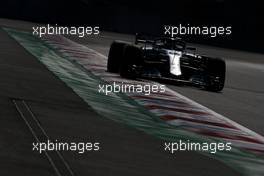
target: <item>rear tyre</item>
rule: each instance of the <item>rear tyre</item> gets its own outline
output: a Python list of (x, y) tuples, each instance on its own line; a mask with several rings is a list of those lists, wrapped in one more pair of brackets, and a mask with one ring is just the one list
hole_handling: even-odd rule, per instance
[(213, 58), (208, 60), (207, 71), (207, 76), (208, 76), (206, 80), (206, 86), (205, 88), (210, 91), (218, 92), (223, 90), (225, 82), (226, 69), (226, 65), (224, 60), (217, 58)]
[(122, 42), (114, 41), (111, 45), (108, 56), (107, 69), (108, 72), (114, 73), (118, 73), (120, 68), (120, 67), (124, 52), (124, 49), (127, 44)]
[(134, 79), (139, 75), (138, 72), (138, 67), (140, 64), (142, 55), (141, 54), (141, 49), (135, 46), (131, 45), (127, 45), (125, 48), (124, 53), (123, 59), (122, 59), (120, 68), (119, 73), (120, 71), (120, 76), (125, 78)]

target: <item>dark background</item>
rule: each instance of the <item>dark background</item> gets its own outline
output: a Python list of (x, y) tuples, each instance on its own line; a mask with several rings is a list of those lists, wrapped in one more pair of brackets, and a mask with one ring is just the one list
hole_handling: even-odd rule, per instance
[(264, 35), (264, 19), (263, 11), (264, 5), (259, 1), (207, 0), (162, 0), (156, 1), (152, 0), (136, 0), (132, 1), (118, 0), (75, 0), (70, 1), (56, 0), (10, 0), (1, 2), (0, 11), (0, 17), (25, 20), (29, 21), (65, 25), (79, 25), (83, 26), (88, 25), (99, 25), (101, 30), (105, 30), (123, 33), (131, 33), (142, 32), (159, 35), (163, 32), (164, 25), (168, 25), (189, 24), (194, 26), (198, 25), (213, 26), (232, 26), (232, 36), (220, 36), (216, 38), (211, 38), (208, 36), (187, 36), (185, 39), (190, 42), (202, 43), (229, 48), (233, 48), (260, 52), (264, 52), (264, 47), (263, 43)]

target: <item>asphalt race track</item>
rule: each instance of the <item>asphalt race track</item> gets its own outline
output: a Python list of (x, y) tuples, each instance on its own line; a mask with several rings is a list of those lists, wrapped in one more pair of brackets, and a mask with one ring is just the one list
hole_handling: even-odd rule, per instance
[[(45, 155), (32, 151), (32, 143), (34, 139), (24, 120), (18, 112), (12, 100), (24, 100), (37, 117), (42, 127), (52, 139), (57, 139), (67, 141), (101, 141), (101, 151), (82, 154), (71, 152), (62, 152), (63, 160), (50, 154), (59, 171), (65, 175), (147, 175), (152, 176), (156, 175), (203, 176), (233, 176), (242, 174), (211, 157), (207, 157), (195, 152), (179, 152), (175, 155), (171, 155), (163, 151), (163, 141), (129, 126), (101, 117), (92, 107), (88, 105), (63, 82), (52, 73), (32, 55), (2, 29), (0, 29), (0, 70), (1, 74), (0, 81), (0, 100), (1, 106), (0, 117), (1, 141), (0, 163), (1, 175), (57, 175), (52, 166)], [(227, 76), (226, 85), (222, 93), (209, 92), (186, 86), (166, 85), (171, 89), (197, 102), (263, 136), (264, 132), (264, 107), (264, 55), (197, 45), (198, 52), (226, 58), (227, 66)], [(69, 39), (93, 49), (103, 55), (107, 56), (111, 42), (116, 39), (128, 41), (133, 41), (133, 36), (103, 32), (100, 37), (82, 38), (68, 36)], [(31, 23), (1, 19), (0, 26), (12, 28), (31, 32)], [(64, 160), (72, 172), (65, 170)]]

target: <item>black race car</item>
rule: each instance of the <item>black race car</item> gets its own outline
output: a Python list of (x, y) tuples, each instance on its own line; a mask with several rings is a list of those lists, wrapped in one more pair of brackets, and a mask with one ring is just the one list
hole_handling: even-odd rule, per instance
[(186, 42), (179, 38), (150, 38), (143, 36), (136, 35), (136, 39), (134, 44), (121, 41), (114, 41), (111, 45), (108, 57), (107, 71), (114, 73), (119, 73), (123, 77), (131, 79), (143, 78), (167, 80), (180, 82), (198, 86), (210, 91), (220, 92), (224, 88), (226, 68), (225, 60), (219, 58), (215, 58), (199, 55), (194, 52), (195, 48), (189, 47), (186, 46)]

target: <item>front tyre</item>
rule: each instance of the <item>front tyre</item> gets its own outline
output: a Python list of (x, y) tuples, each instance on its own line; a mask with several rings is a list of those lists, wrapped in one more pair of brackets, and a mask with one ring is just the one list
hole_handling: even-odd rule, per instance
[(119, 71), (121, 62), (123, 57), (124, 51), (124, 49), (127, 44), (119, 41), (114, 41), (111, 45), (108, 56), (107, 69), (108, 72), (114, 73), (118, 73)]
[(128, 45), (125, 47), (123, 60), (121, 62), (120, 68), (119, 72), (121, 77), (132, 79), (135, 79), (138, 75), (138, 67), (140, 64), (142, 55), (141, 54), (141, 49), (133, 45)]
[(205, 88), (210, 91), (219, 92), (223, 90), (225, 82), (226, 70), (226, 65), (224, 60), (217, 58), (213, 58), (209, 60), (208, 61), (207, 69), (206, 74), (207, 76), (206, 80), (206, 84)]

